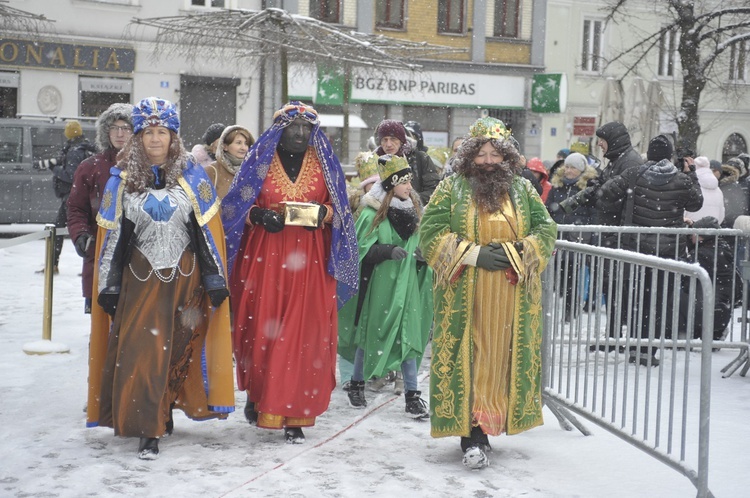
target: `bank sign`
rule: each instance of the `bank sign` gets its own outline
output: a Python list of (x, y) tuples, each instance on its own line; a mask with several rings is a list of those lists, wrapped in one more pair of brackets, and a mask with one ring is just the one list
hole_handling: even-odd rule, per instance
[[(355, 68), (351, 77), (351, 103), (373, 103), (468, 107), (497, 108), (524, 108), (525, 78), (516, 76), (459, 73), (438, 71), (419, 71), (383, 70)], [(329, 73), (300, 68), (290, 72), (290, 84), (289, 95), (302, 99), (311, 99), (314, 103), (341, 104), (343, 100), (343, 75), (334, 71)]]
[(5, 66), (28, 68), (111, 73), (133, 73), (135, 64), (135, 53), (133, 49), (105, 46), (97, 46), (39, 41), (35, 42), (27, 40), (0, 38), (0, 67)]

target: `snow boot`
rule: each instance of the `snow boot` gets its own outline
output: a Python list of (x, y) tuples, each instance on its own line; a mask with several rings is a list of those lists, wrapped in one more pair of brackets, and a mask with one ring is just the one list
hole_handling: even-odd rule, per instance
[(288, 427), (284, 429), (284, 433), (285, 439), (287, 444), (303, 444), (305, 441), (305, 437), (301, 428), (299, 427)]
[(173, 409), (175, 405), (175, 403), (171, 403), (170, 406), (169, 413), (169, 417), (165, 425), (165, 435), (168, 435), (166, 436), (172, 435), (174, 427), (173, 414)]
[(250, 425), (257, 425), (258, 413), (254, 407), (254, 403), (248, 398), (244, 410), (244, 414), (246, 419)]
[(138, 454), (139, 459), (146, 460), (153, 460), (157, 459), (159, 452), (158, 444), (159, 440), (158, 438), (153, 438), (141, 437), (139, 445)]
[(474, 444), (468, 448), (464, 453), (462, 461), (464, 466), (472, 470), (480, 470), (489, 466), (489, 461), (484, 446), (480, 444)]
[(421, 391), (407, 391), (405, 395), (406, 406), (405, 407), (405, 412), (412, 418), (416, 420), (423, 420), (429, 418), (429, 413), (427, 409), (427, 404), (421, 397)]
[(350, 388), (348, 392), (348, 398), (351, 406), (357, 408), (363, 408), (367, 406), (364, 390), (365, 390), (365, 381), (358, 381), (350, 380)]

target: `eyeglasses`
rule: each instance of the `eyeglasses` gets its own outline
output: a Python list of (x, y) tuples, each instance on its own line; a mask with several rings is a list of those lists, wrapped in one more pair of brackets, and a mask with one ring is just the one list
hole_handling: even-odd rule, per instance
[(126, 125), (122, 126), (112, 125), (109, 127), (109, 131), (118, 133), (121, 132), (126, 134), (131, 133), (132, 133), (132, 129), (130, 126)]

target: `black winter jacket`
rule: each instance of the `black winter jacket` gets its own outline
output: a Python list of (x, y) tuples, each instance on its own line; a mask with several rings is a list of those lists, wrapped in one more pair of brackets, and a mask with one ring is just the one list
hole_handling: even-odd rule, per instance
[(426, 206), (433, 192), (440, 181), (440, 176), (433, 162), (425, 152), (419, 150), (415, 150), (408, 153), (406, 157), (412, 170), (413, 177), (411, 182), (414, 190), (418, 193), (423, 206)]
[[(632, 219), (632, 226), (655, 227), (684, 227), (684, 210), (696, 211), (702, 207), (703, 199), (700, 186), (694, 171), (687, 174), (679, 171), (673, 163), (665, 159), (656, 163), (650, 162), (640, 166), (627, 169), (624, 173), (606, 182), (600, 189), (601, 196), (596, 207), (603, 213), (617, 217), (624, 222), (627, 194), (631, 179), (635, 176), (634, 205)], [(675, 236), (667, 236), (655, 234), (641, 234), (639, 252), (674, 259), (683, 252), (677, 252)], [(636, 251), (636, 238), (623, 238), (623, 247)]]
[[(622, 123), (616, 122), (610, 122), (602, 126), (596, 131), (596, 135), (606, 141), (608, 146), (604, 157), (609, 161), (607, 165), (601, 172), (600, 180), (602, 184), (617, 176), (622, 175), (624, 171), (632, 167), (642, 165), (643, 161), (639, 153), (632, 148), (630, 137), (626, 127)], [(613, 213), (607, 214), (600, 212), (596, 224), (615, 226), (620, 225), (620, 218)]]

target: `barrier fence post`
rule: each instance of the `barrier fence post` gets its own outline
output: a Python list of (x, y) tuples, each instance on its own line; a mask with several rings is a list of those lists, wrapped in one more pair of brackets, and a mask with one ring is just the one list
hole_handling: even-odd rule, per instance
[(42, 340), (24, 344), (23, 349), (26, 354), (33, 355), (40, 355), (54, 353), (68, 353), (70, 350), (68, 346), (60, 343), (53, 343), (51, 339), (52, 333), (53, 278), (54, 270), (54, 249), (56, 233), (56, 228), (54, 224), (46, 224), (45, 229), (46, 234), (45, 249), (44, 290), (43, 311)]

